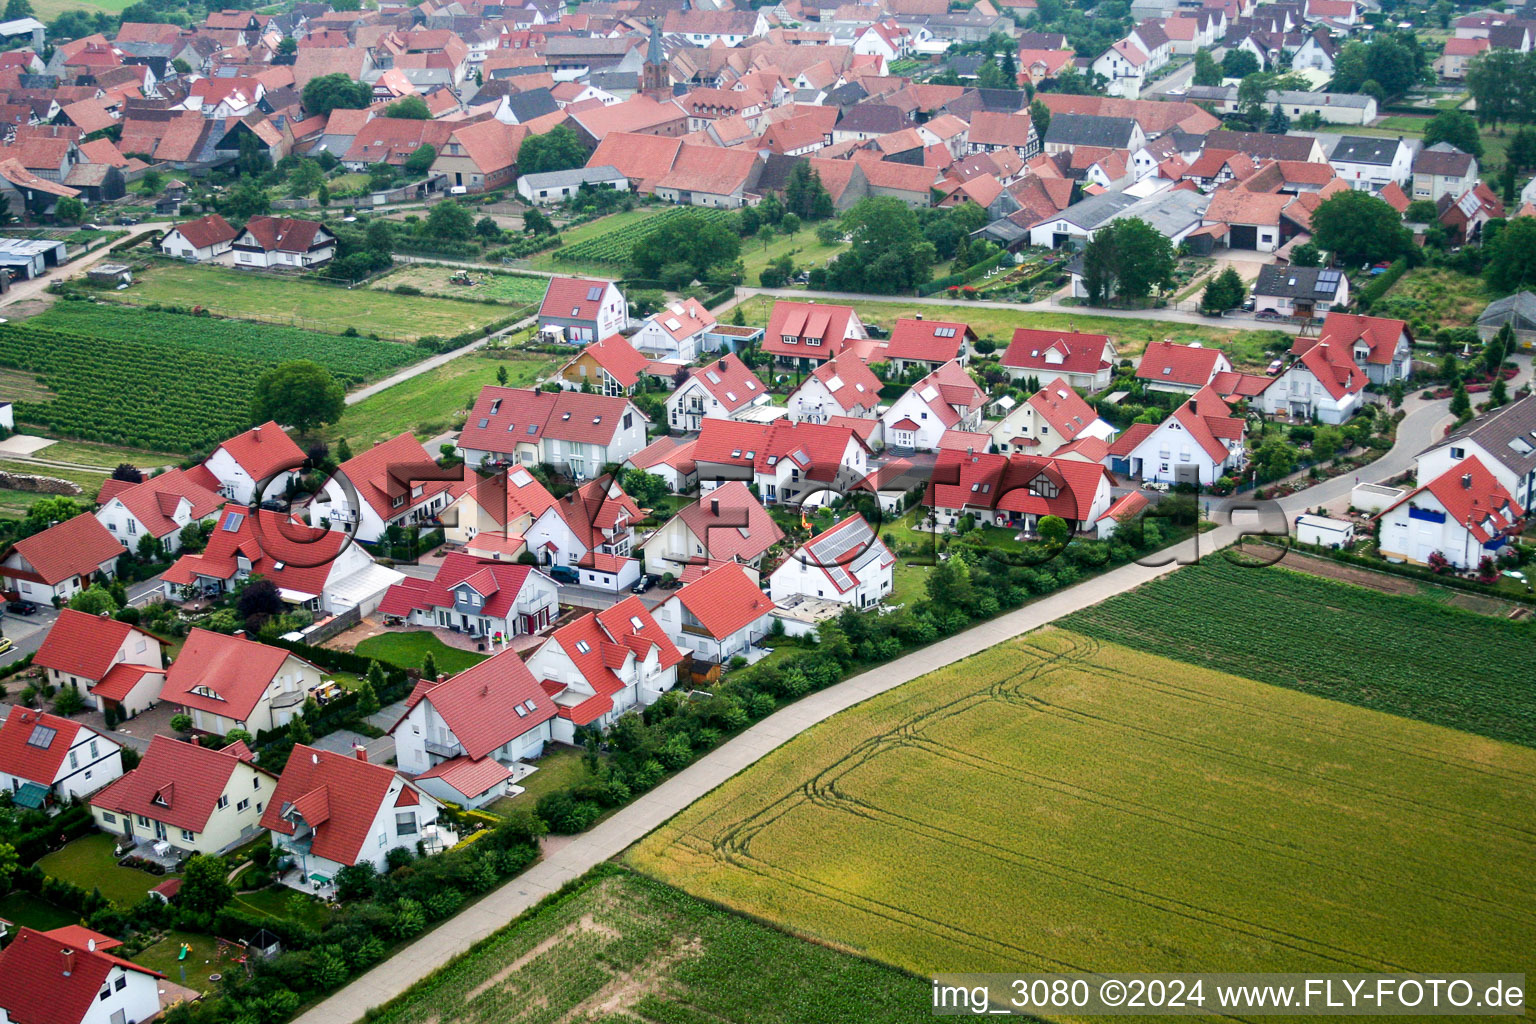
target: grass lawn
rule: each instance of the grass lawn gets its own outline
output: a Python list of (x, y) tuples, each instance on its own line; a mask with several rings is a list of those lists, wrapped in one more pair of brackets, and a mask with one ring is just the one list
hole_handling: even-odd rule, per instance
[(894, 1024), (928, 1018), (929, 983), (827, 947), (814, 945), (611, 866), (603, 866), (572, 890), (519, 919), (369, 1017), (376, 1024), (480, 1024), (516, 1021), (668, 1022), (675, 1024), (797, 1024), (843, 1022)]
[(426, 294), (454, 298), (494, 299), (506, 303), (518, 305), (540, 302), (547, 287), (547, 279), (540, 277), (493, 273), (477, 270), (467, 272), (475, 284), (468, 286), (449, 283), (450, 279), (461, 270), (452, 267), (408, 264), (369, 285), (373, 290), (390, 291), (402, 285), (417, 287)]
[(1480, 278), (1432, 267), (1418, 267), (1406, 273), (1372, 309), (1373, 315), (1398, 318), (1406, 320), (1417, 337), (1431, 337), (1438, 328), (1472, 326), (1485, 307), (1493, 298)]
[(525, 793), (499, 799), (486, 809), (495, 814), (505, 814), (518, 807), (534, 805), (539, 798), (551, 792), (573, 786), (587, 778), (589, 773), (583, 761), (583, 751), (565, 746), (546, 747), (546, 753), (535, 762), (539, 769), (520, 783)]
[[(1178, 343), (1197, 342), (1220, 347), (1231, 355), (1235, 363), (1259, 367), (1268, 360), (1262, 354), (1278, 342), (1282, 332), (1242, 330), (1224, 327), (1182, 324), (1156, 320), (1156, 310), (1149, 310), (1146, 319), (1100, 317), (1090, 314), (1039, 312), (992, 308), (963, 303), (950, 306), (908, 305), (897, 299), (880, 301), (859, 301), (852, 304), (865, 324), (874, 323), (889, 331), (897, 319), (921, 312), (926, 319), (968, 322), (980, 338), (990, 338), (1005, 348), (1016, 328), (1056, 329), (1105, 334), (1113, 340), (1121, 358), (1137, 358), (1149, 341), (1168, 339)], [(774, 301), (770, 296), (753, 296), (740, 304), (747, 325), (765, 327)]]
[[(652, 206), (623, 211), (590, 221), (573, 228), (561, 230), (562, 247), (569, 247), (651, 218), (665, 211), (668, 206)], [(592, 273), (610, 276), (622, 269), (608, 264), (586, 265), (558, 258), (558, 250), (542, 252), (531, 258), (530, 266), (535, 269), (566, 272), (585, 270)]]
[(456, 358), (428, 372), (412, 378), (347, 407), (340, 421), (321, 430), (327, 439), (347, 438), (355, 452), (377, 440), (388, 439), (409, 428), (423, 441), (456, 427), (484, 385), (496, 383), (498, 367), (507, 369), (509, 386), (524, 387), (553, 371), (559, 360), (537, 353), (512, 353), (506, 359), (479, 350)]
[(16, 891), (0, 898), (0, 917), (19, 925), (38, 930), (49, 930), (78, 922), (78, 916), (28, 893)]
[[(214, 983), (210, 983), (209, 974), (226, 973), (232, 968), (238, 969), (239, 965), (232, 962), (228, 954), (220, 958), (217, 941), (209, 936), (190, 932), (172, 931), (164, 938), (141, 951), (131, 959), (135, 962), (165, 974), (170, 981), (203, 991), (209, 990)], [(183, 942), (191, 947), (185, 959), (178, 959)], [(186, 975), (183, 981), (183, 967)]]
[(355, 648), (358, 655), (404, 668), (420, 668), (426, 654), (431, 653), (440, 672), (452, 675), (465, 670), (484, 660), (488, 656), (447, 646), (431, 632), (396, 632), (381, 634), (365, 640)]
[(849, 246), (840, 242), (825, 246), (818, 239), (813, 226), (804, 227), (792, 237), (781, 234), (776, 235), (766, 248), (757, 238), (743, 239), (741, 256), (744, 270), (744, 282), (751, 286), (757, 286), (762, 271), (768, 264), (786, 255), (790, 255), (797, 270), (824, 266)]
[(114, 855), (115, 837), (104, 833), (94, 833), (73, 841), (61, 849), (40, 859), (37, 866), (47, 874), (69, 881), (86, 889), (99, 888), (104, 896), (124, 910), (144, 899), (150, 889), (165, 881), (168, 876), (157, 876), (141, 870), (119, 866)]
[(33, 456), (38, 458), (98, 467), (109, 473), (120, 464), (126, 462), (145, 469), (179, 465), (183, 457), (178, 455), (79, 441), (58, 441)]
[(32, 7), (35, 17), (46, 22), (50, 22), (66, 11), (81, 10), (92, 13), (100, 11), (119, 14), (134, 1), (132, 0), (34, 0)]
[(226, 316), (281, 322), (316, 331), (339, 333), (350, 327), (364, 334), (377, 334), (384, 338), (413, 339), (427, 335), (453, 336), (503, 317), (507, 311), (498, 307), (426, 296), (401, 296), (364, 289), (351, 290), (294, 279), (259, 276), (232, 269), (184, 264), (157, 264), (137, 274), (133, 287), (110, 295), (115, 300), (141, 304), (173, 305), (188, 308), (200, 305)]
[[(693, 895), (924, 977), (938, 971), (1358, 971), (1511, 962), (1536, 941), (1536, 917), (1504, 911), (1536, 899), (1527, 848), (1536, 808), (1525, 795), (1536, 766), (1534, 751), (1174, 661), (1059, 629), (1024, 635), (860, 704), (802, 734), (715, 789), (629, 851), (628, 864)], [(1262, 622), (1296, 650), (1369, 658), (1306, 636), (1310, 617), (1294, 613)], [(1140, 621), (1182, 629), (1191, 620), (1138, 593)], [(1246, 658), (1244, 634), (1200, 641)], [(1483, 661), (1513, 656), (1491, 643)], [(1377, 677), (1393, 672), (1394, 660), (1373, 665)]]
[[(273, 886), (253, 893), (237, 894), (233, 901), (244, 911), (258, 916), (300, 921), (308, 926), (318, 928), (328, 917), (329, 911), (322, 903), (286, 886)], [(290, 912), (290, 900), (296, 896), (303, 900), (303, 912), (298, 916)]]

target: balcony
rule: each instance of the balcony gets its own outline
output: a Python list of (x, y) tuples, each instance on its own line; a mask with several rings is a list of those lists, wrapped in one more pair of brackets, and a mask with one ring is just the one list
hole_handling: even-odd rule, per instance
[(429, 754), (446, 758), (456, 757), (464, 753), (462, 746), (456, 741), (449, 743), (431, 740), (426, 740), (423, 745)]

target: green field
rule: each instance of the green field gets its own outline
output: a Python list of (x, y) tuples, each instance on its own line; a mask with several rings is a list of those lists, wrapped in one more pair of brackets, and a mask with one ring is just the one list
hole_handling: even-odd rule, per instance
[(1415, 335), (1422, 338), (1430, 337), (1440, 328), (1473, 326), (1485, 307), (1493, 298), (1480, 278), (1436, 268), (1421, 267), (1408, 271), (1372, 308), (1372, 315), (1402, 319), (1408, 322)]
[(1536, 660), (1536, 636), (1527, 624), (1480, 615), (1425, 598), (1399, 596), (1284, 569), (1248, 570), (1222, 558), (1212, 558), (1065, 618), (1063, 626), (1099, 639), (1357, 705), (1528, 746), (1536, 746), (1536, 688), (1532, 688), (1530, 667)]
[(627, 1024), (891, 1024), (927, 1020), (928, 982), (798, 939), (708, 905), (648, 879), (605, 866), (563, 897), (520, 919), (368, 1018), (374, 1024), (529, 1024), (558, 1021)]
[(762, 270), (770, 263), (786, 255), (790, 256), (797, 270), (823, 267), (849, 246), (840, 242), (828, 245), (819, 242), (815, 232), (815, 224), (803, 226), (793, 237), (779, 233), (765, 246), (755, 238), (743, 238), (741, 255), (744, 273), (744, 284), (757, 287)]
[[(644, 232), (638, 226), (673, 208), (657, 206), (619, 212), (560, 231), (562, 244), (560, 249), (541, 252), (531, 258), (530, 265), (537, 269), (565, 272), (570, 272), (579, 259), (568, 254), (573, 250), (584, 258), (595, 258), (600, 254), (594, 247), (600, 240), (610, 235), (632, 234), (636, 231)], [(602, 270), (602, 265), (595, 263), (589, 265), (594, 270)]]
[(86, 889), (99, 888), (103, 895), (120, 908), (126, 909), (143, 900), (151, 889), (165, 881), (167, 876), (157, 876), (141, 870), (119, 866), (114, 855), (115, 837), (104, 833), (92, 833), (69, 843), (59, 850), (40, 858), (37, 865), (44, 873), (73, 883)]
[(16, 925), (44, 931), (79, 922), (78, 915), (53, 905), (35, 896), (18, 890), (0, 898), (0, 916)]
[[(1390, 971), (1467, 970), (1522, 961), (1536, 941), (1533, 778), (1536, 752), (1168, 660), (1058, 629), (1022, 636), (874, 698), (802, 734), (704, 797), (630, 851), (632, 866), (695, 895), (911, 971)], [(1292, 639), (1315, 653), (1327, 645)]]
[(530, 276), (492, 273), (480, 270), (467, 271), (474, 284), (468, 286), (450, 283), (450, 278), (462, 271), (457, 267), (407, 264), (369, 285), (372, 290), (391, 291), (400, 286), (418, 287), (424, 294), (454, 298), (492, 299), (502, 302), (519, 305), (540, 302), (548, 285), (548, 278)]
[(92, 13), (103, 11), (113, 14), (119, 14), (133, 2), (133, 0), (33, 0), (32, 7), (35, 17), (49, 23), (67, 10), (82, 10)]
[[(238, 966), (232, 962), (232, 955), (239, 956), (233, 947), (224, 947), (222, 954), (219, 944), (209, 936), (191, 932), (171, 931), (162, 939), (147, 947), (131, 958), (135, 962), (165, 974), (169, 980), (204, 992), (209, 991), (215, 983), (209, 981), (210, 974), (220, 974)], [(183, 942), (191, 948), (184, 960), (178, 958)]]
[(201, 306), (221, 315), (258, 320), (338, 334), (350, 327), (365, 335), (411, 340), (428, 335), (451, 337), (482, 326), (506, 314), (495, 306), (424, 296), (401, 296), (365, 289), (347, 289), (298, 279), (259, 275), (225, 268), (176, 263), (158, 263), (138, 275), (132, 288), (111, 294), (112, 300), (146, 305), (155, 304), (189, 308)]
[(348, 438), (355, 450), (374, 441), (388, 439), (409, 428), (423, 441), (457, 427), (483, 385), (497, 383), (497, 370), (506, 368), (509, 386), (523, 387), (552, 372), (558, 360), (544, 355), (511, 353), (509, 359), (476, 351), (459, 357), (347, 407), (340, 421), (322, 428), (327, 438)]
[(402, 668), (419, 669), (426, 655), (431, 653), (440, 672), (452, 675), (465, 670), (485, 660), (487, 655), (448, 646), (429, 631), (414, 632), (392, 632), (369, 637), (357, 645), (355, 654)]
[[(1157, 311), (1148, 311), (1149, 319), (1112, 317), (1005, 309), (962, 303), (951, 306), (905, 304), (898, 300), (857, 301), (852, 304), (865, 324), (874, 323), (888, 331), (897, 319), (921, 313), (927, 319), (963, 322), (972, 326), (979, 338), (990, 338), (1005, 348), (1017, 328), (1072, 330), (1108, 335), (1114, 342), (1120, 357), (1136, 359), (1149, 341), (1169, 339), (1177, 343), (1197, 342), (1221, 347), (1239, 366), (1258, 367), (1269, 361), (1268, 349), (1290, 344), (1283, 332), (1242, 330), (1175, 323), (1151, 319)], [(766, 326), (775, 299), (769, 296), (753, 296), (739, 304), (747, 325)]]

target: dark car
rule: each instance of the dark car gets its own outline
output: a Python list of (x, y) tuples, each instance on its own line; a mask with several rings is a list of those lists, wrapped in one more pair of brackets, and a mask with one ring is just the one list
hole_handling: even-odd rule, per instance
[(126, 226), (136, 225), (140, 222), (137, 218), (130, 216), (122, 216), (117, 219), (116, 223), (119, 225)]
[(643, 594), (650, 590), (653, 586), (659, 582), (659, 577), (651, 574), (642, 574), (637, 581), (631, 588), (631, 593), (636, 595)]
[(1256, 319), (1268, 321), (1277, 321), (1286, 319), (1286, 317), (1271, 308), (1259, 311), (1256, 315)]
[(575, 584), (579, 582), (579, 575), (577, 571), (567, 566), (554, 566), (547, 569), (549, 576), (555, 580), (564, 583)]
[(12, 601), (7, 604), (6, 609), (12, 613), (26, 616), (35, 614), (39, 610), (39, 606), (33, 603), (25, 601)]
[(260, 504), (261, 509), (278, 512), (286, 512), (289, 508), (289, 504), (285, 499), (264, 499)]

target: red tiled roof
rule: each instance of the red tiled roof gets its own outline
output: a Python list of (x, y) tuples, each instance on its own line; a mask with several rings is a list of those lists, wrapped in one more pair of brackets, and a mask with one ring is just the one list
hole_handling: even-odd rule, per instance
[(91, 513), (85, 513), (17, 542), (11, 549), (33, 567), (32, 573), (22, 569), (0, 568), (0, 575), (55, 585), (75, 576), (86, 576), (97, 572), (102, 564), (114, 561), (125, 552), (123, 547)]
[[(540, 316), (568, 319), (596, 320), (607, 292), (613, 285), (607, 281), (568, 277), (555, 277), (550, 279), (540, 309)], [(596, 290), (597, 298), (588, 297)]]
[(1140, 491), (1132, 491), (1115, 500), (1101, 517), (1100, 521), (1107, 519), (1123, 522), (1137, 515), (1150, 505), (1149, 499)]
[(461, 433), (459, 443), (462, 448), (485, 451), (511, 451), (517, 442), (533, 443), (545, 438), (607, 446), (620, 428), (625, 413), (644, 417), (626, 398), (567, 391), (553, 393), (530, 389), (517, 389), (486, 385), (481, 391)]
[(215, 213), (176, 225), (175, 229), (196, 248), (205, 248), (226, 242), (232, 242), (238, 233), (221, 216)]
[(118, 967), (159, 978), (165, 975), (97, 949), (92, 950), (88, 942), (74, 942), (68, 933), (47, 933), (21, 926), (15, 937), (0, 955), (0, 1006), (4, 1006), (15, 1024), (77, 1024), (89, 1016), (113, 969)]
[(426, 609), (451, 606), (454, 602), (453, 589), (461, 584), (467, 584), (482, 597), (482, 613), (489, 617), (504, 618), (511, 610), (534, 567), (481, 558), (454, 552), (447, 554), (432, 581), (409, 577), (390, 587), (379, 607), (380, 614), (405, 615), (414, 609)]
[(673, 303), (648, 319), (670, 337), (679, 341), (693, 336), (716, 325), (717, 319), (695, 299), (690, 297)]
[[(1002, 364), (1011, 367), (1039, 370), (1047, 372), (1093, 374), (1108, 364), (1106, 354), (1110, 338), (1102, 335), (1020, 328), (1014, 331), (1012, 340), (1002, 357)], [(1053, 351), (1061, 357), (1061, 361), (1053, 362), (1048, 357)]]
[(101, 681), (90, 687), (90, 693), (109, 701), (122, 702), (137, 687), (146, 675), (160, 676), (159, 685), (163, 688), (164, 669), (123, 662), (114, 666), (102, 677)]
[(1082, 430), (1096, 421), (1097, 416), (1092, 407), (1063, 379), (1058, 377), (1042, 388), (1027, 400), (1040, 416), (1066, 441), (1074, 440)]
[(1226, 404), (1213, 388), (1207, 385), (1174, 411), (1173, 416), (1190, 436), (1197, 442), (1212, 460), (1220, 463), (1228, 456), (1224, 440), (1242, 439), (1244, 427), (1243, 420), (1230, 415)]
[(660, 465), (665, 465), (685, 475), (690, 475), (697, 470), (693, 455), (696, 441), (663, 435), (627, 459), (625, 464), (643, 470), (648, 470)]
[(1437, 499), (1452, 519), (1468, 530), (1478, 542), (1485, 543), (1513, 528), (1524, 514), (1523, 509), (1476, 456), (1470, 456), (1456, 464), (1427, 484), (1417, 488), (1383, 511), (1381, 515), (1427, 491)]
[(641, 518), (639, 507), (615, 481), (612, 475), (606, 474), (580, 486), (559, 499), (553, 507), (580, 543), (590, 551), (603, 543), (602, 532), (619, 529), (623, 523), (636, 522)]
[[(1409, 330), (1406, 322), (1401, 320), (1335, 312), (1329, 312), (1326, 317), (1319, 336), (1311, 343), (1331, 342), (1350, 349), (1359, 340), (1366, 341), (1370, 349), (1368, 361), (1379, 366), (1392, 363), (1399, 338)], [(1300, 353), (1306, 343), (1302, 338), (1292, 348), (1292, 353)]]
[(513, 776), (511, 771), (492, 757), (473, 759), (461, 755), (433, 766), (427, 771), (417, 776), (417, 781), (425, 779), (440, 779), (457, 792), (469, 798), (479, 797)]
[(262, 813), (261, 827), (289, 836), (296, 830), (289, 814), (298, 813), (314, 831), (311, 847), (313, 854), (344, 865), (354, 864), (381, 807), (398, 780), (403, 790), (412, 788), (392, 767), (369, 763), (351, 755), (327, 751), (300, 744), (293, 748), (274, 792)]
[[(969, 507), (1056, 516), (1079, 523), (1086, 521), (1101, 482), (1109, 477), (1107, 470), (1097, 464), (1019, 454), (1005, 455), (980, 452), (941, 451), (938, 455), (923, 503), (929, 507), (955, 509)], [(1031, 490), (1031, 483), (1042, 476), (1056, 486), (1051, 498)]]
[[(775, 301), (760, 348), (767, 354), (825, 360), (833, 358), (840, 353), (849, 337), (861, 337), (865, 334), (852, 307), (799, 302)], [(782, 339), (787, 336), (798, 339), (794, 344), (786, 344)], [(816, 345), (809, 344), (813, 340), (819, 341)]]
[(1218, 371), (1224, 368), (1225, 358), (1219, 349), (1207, 348), (1197, 344), (1182, 345), (1164, 341), (1155, 341), (1148, 344), (1136, 371), (1137, 379), (1166, 382), (1196, 387), (1207, 385)]
[(818, 366), (808, 375), (825, 385), (835, 401), (845, 410), (860, 406), (873, 410), (878, 405), (881, 382), (865, 362), (852, 353), (847, 353)]
[[(408, 701), (408, 707), (426, 699), (447, 725), (468, 756), (475, 759), (483, 757), (557, 715), (552, 700), (534, 678), (517, 652), (508, 649), (443, 682), (418, 688)], [(534, 706), (525, 716), (516, 715), (512, 708), (530, 703)]]
[(66, 608), (60, 610), (57, 619), (34, 656), (33, 664), (95, 681), (102, 680), (113, 664), (118, 650), (131, 633), (138, 632), (158, 645), (165, 642), (127, 623)]
[(681, 145), (680, 139), (619, 131), (608, 133), (599, 143), (587, 163), (588, 167), (612, 166), (626, 176), (641, 193), (653, 192), (657, 182), (669, 172)]
[(1150, 435), (1157, 429), (1158, 424), (1142, 423), (1133, 423), (1125, 431), (1121, 433), (1109, 447), (1109, 455), (1114, 456), (1128, 456)]
[(216, 450), (223, 449), (257, 482), (286, 469), (299, 469), (306, 456), (275, 421), (269, 421), (222, 442)]
[(730, 563), (706, 573), (699, 579), (682, 587), (671, 600), (678, 600), (716, 640), (722, 640), (770, 612), (774, 604), (758, 587), (739, 564)]
[(152, 739), (137, 768), (127, 773), (90, 798), (91, 805), (112, 812), (140, 815), (194, 832), (203, 831), (234, 771), (243, 761), (237, 750), (227, 748), (219, 750), (157, 734)]
[[(632, 346), (628, 340), (618, 333), (584, 347), (581, 354), (591, 358), (624, 388), (634, 387), (649, 363), (648, 359)], [(561, 372), (575, 364), (574, 358)]]
[(1211, 379), (1211, 386), (1224, 398), (1250, 398), (1259, 394), (1270, 384), (1272, 378), (1262, 375), (1245, 373), (1234, 371), (1220, 371)]
[(899, 318), (892, 330), (885, 352), (886, 359), (903, 359), (936, 363), (944, 363), (954, 359), (961, 353), (966, 342), (975, 340), (975, 334), (966, 323), (934, 321), (917, 318)]
[(701, 367), (689, 369), (688, 375), (691, 380), (695, 380), (707, 391), (729, 412), (745, 407), (766, 394), (766, 388), (758, 377), (732, 352)]
[(251, 572), (262, 576), (284, 590), (320, 597), (334, 561), (349, 539), (345, 533), (302, 524), (285, 513), (230, 504), (224, 509), (204, 551), (180, 556), (161, 578), (175, 585), (195, 584), (198, 577), (229, 581), (241, 570), (240, 557), (248, 559)]
[[(421, 494), (412, 495), (414, 481), (402, 477), (403, 467), (424, 466), (435, 461), (411, 432), (407, 431), (358, 454), (340, 465), (339, 469), (355, 487), (358, 493), (385, 522), (431, 500), (450, 487), (450, 482), (443, 480), (420, 481)], [(406, 501), (398, 507), (393, 506), (393, 498), (404, 495)]]
[(252, 216), (245, 224), (245, 231), (251, 234), (260, 248), (267, 252), (306, 253), (326, 241), (320, 236), (329, 234), (318, 221), (301, 219), (265, 216)]
[[(755, 560), (785, 536), (764, 508), (741, 481), (729, 481), (679, 511), (678, 516), (690, 532), (703, 543), (709, 558), (721, 560), (740, 559), (747, 561)], [(706, 423), (730, 421), (705, 420)]]
[(113, 495), (148, 532), (157, 538), (163, 538), (180, 531), (183, 526), (172, 517), (183, 499), (188, 503), (190, 520), (197, 521), (210, 515), (227, 501), (223, 496), (196, 482), (185, 470), (177, 469), (147, 479)]
[(750, 467), (756, 472), (766, 472), (785, 459), (791, 459), (807, 479), (825, 482), (835, 479), (853, 436), (847, 429), (824, 424), (797, 423), (782, 419), (763, 424), (714, 418), (705, 418), (695, 449), (696, 462)]
[[(0, 727), (0, 771), (47, 787), (53, 785), (67, 753), (80, 731), (95, 732), (71, 720), (32, 709), (15, 707)], [(46, 746), (38, 746), (29, 742), (38, 727), (55, 730)]]
[[(299, 657), (286, 650), (240, 637), (216, 633), (194, 627), (168, 672), (162, 695), (163, 700), (245, 722), (288, 657)], [(191, 692), (198, 687), (206, 688), (219, 696), (213, 697)]]

